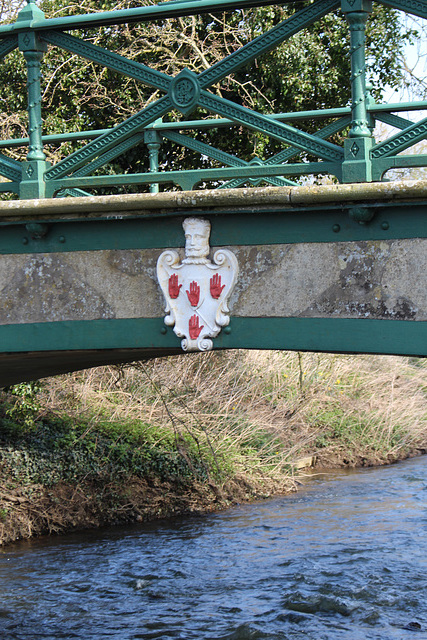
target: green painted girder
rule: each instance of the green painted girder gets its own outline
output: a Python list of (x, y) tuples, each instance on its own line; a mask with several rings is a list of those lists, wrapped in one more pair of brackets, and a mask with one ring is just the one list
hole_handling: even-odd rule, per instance
[(371, 158), (374, 160), (384, 157), (396, 155), (425, 138), (427, 134), (427, 118), (425, 118), (417, 123), (413, 124), (394, 136), (374, 146), (371, 151)]
[(380, 3), (395, 9), (418, 16), (422, 18), (427, 18), (427, 0), (379, 0)]
[(138, 133), (126, 139), (120, 144), (116, 145), (93, 161), (85, 165), (73, 173), (73, 177), (90, 175), (99, 168), (113, 160), (137, 145), (144, 141), (144, 133)]
[(266, 166), (230, 167), (215, 169), (206, 169), (195, 171), (176, 171), (96, 176), (67, 177), (56, 180), (51, 180), (46, 184), (49, 191), (49, 197), (59, 190), (78, 187), (88, 188), (95, 187), (134, 185), (152, 183), (174, 183), (180, 185), (183, 181), (186, 185), (190, 182), (194, 184), (204, 180), (226, 180), (234, 177), (251, 179), (262, 178), (269, 176), (296, 175), (327, 173), (340, 176), (341, 167), (338, 163), (318, 162), (294, 164)]
[(403, 130), (413, 125), (414, 123), (408, 119), (397, 116), (394, 114), (378, 113), (376, 119), (384, 123), (399, 129)]
[[(300, 206), (275, 206), (275, 210), (252, 208), (248, 198), (243, 200), (244, 210), (233, 208), (222, 212), (182, 208), (178, 211), (171, 206), (167, 215), (161, 207), (149, 215), (143, 215), (139, 212), (129, 216), (108, 217), (114, 210), (113, 206), (105, 209), (105, 219), (55, 220), (49, 221), (48, 233), (42, 238), (33, 238), (26, 228), (25, 221), (3, 223), (0, 235), (0, 253), (26, 255), (77, 251), (131, 249), (183, 247), (182, 218), (191, 215), (203, 215), (213, 220), (211, 242), (212, 247), (236, 245), (287, 244), (306, 242), (319, 243), (391, 240), (395, 238), (427, 238), (427, 202), (376, 200), (373, 188), (372, 199), (364, 204), (375, 213), (369, 224), (361, 225), (348, 214), (353, 202), (324, 203), (322, 207), (312, 201)], [(405, 354), (427, 356), (427, 321), (367, 318), (271, 317), (232, 317), (227, 332), (222, 331), (214, 342), (214, 349), (237, 348), (292, 349), (301, 350)], [(164, 355), (179, 347), (179, 340), (170, 328), (165, 328), (163, 315), (155, 318), (103, 319), (0, 325), (0, 338), (3, 353), (23, 353), (23, 363), (29, 352), (41, 352), (118, 349), (152, 349), (141, 353), (137, 357)], [(2, 373), (8, 368), (3, 357)]]
[(7, 38), (6, 38), (1, 42), (0, 43), (0, 59), (2, 59), (8, 54), (16, 48), (18, 47), (18, 37), (16, 36), (12, 36)]
[[(164, 132), (163, 137), (187, 148), (194, 150), (199, 153), (230, 166), (239, 166), (244, 167), (249, 166), (252, 164), (237, 157), (222, 151), (212, 146), (176, 132)], [(266, 177), (266, 181), (277, 186), (297, 186), (295, 182), (281, 178), (270, 178)], [(260, 160), (259, 165), (264, 164)]]
[[(218, 63), (213, 67), (196, 77), (201, 87), (208, 87), (263, 53), (269, 51), (301, 29), (309, 25), (338, 6), (337, 0), (318, 0), (278, 25)], [(130, 61), (122, 56), (63, 33), (47, 32), (41, 35), (46, 41), (81, 56), (161, 90), (168, 91), (173, 78), (134, 61)], [(333, 149), (315, 143), (312, 136), (288, 128), (285, 132), (292, 137), (291, 142), (298, 145), (303, 149), (330, 160), (337, 160), (338, 148)], [(67, 158), (53, 168), (46, 173), (46, 179), (57, 178), (65, 174), (61, 172), (62, 166), (67, 166), (69, 173), (78, 168), (74, 161), (81, 157), (86, 148), (85, 161), (78, 163), (80, 167), (86, 161), (95, 158), (99, 148), (93, 143), (68, 157), (72, 159), (71, 170)], [(238, 122), (253, 120), (247, 113), (241, 112)], [(285, 124), (278, 135), (280, 140), (290, 142), (283, 136)], [(223, 109), (230, 111), (230, 104), (223, 104)], [(241, 108), (235, 104), (234, 114)], [(209, 100), (209, 93), (203, 97)], [(103, 144), (102, 136), (98, 143)]]
[[(302, 351), (317, 351), (345, 353), (361, 353), (427, 356), (427, 322), (415, 321), (376, 319), (306, 318), (293, 317), (283, 318), (253, 318), (232, 318), (227, 333), (223, 331), (214, 339), (214, 349), (252, 348), (261, 349), (278, 349)], [(117, 349), (137, 349), (150, 351), (149, 357), (161, 356), (179, 352), (179, 340), (170, 327), (164, 332), (165, 326), (162, 318), (137, 318), (133, 319), (105, 319), (86, 321), (51, 322), (0, 326), (0, 340), (5, 353), (42, 352)], [(144, 359), (142, 351), (132, 359)], [(114, 362), (114, 351), (110, 355)], [(45, 368), (44, 375), (49, 375)]]
[[(183, 218), (196, 215), (207, 217), (213, 222), (211, 237), (211, 247), (238, 245), (254, 246), (279, 244), (364, 242), (413, 238), (427, 238), (427, 200), (390, 201), (384, 199), (384, 191), (377, 199), (363, 200), (359, 193), (358, 208), (364, 208), (373, 215), (371, 221), (363, 226), (349, 214), (355, 205), (353, 200), (333, 202), (333, 191), (329, 200), (317, 203), (315, 197), (293, 205), (276, 203), (272, 206), (267, 200), (265, 204), (255, 203), (249, 198), (242, 198), (237, 210), (235, 204), (227, 207), (225, 196), (218, 211), (215, 205), (195, 207), (179, 206), (175, 207), (150, 209), (146, 203), (147, 210), (124, 211), (108, 204), (100, 211), (99, 206), (93, 213), (100, 217), (92, 218), (82, 217), (82, 209), (63, 208), (68, 218), (64, 219), (58, 214), (44, 212), (42, 221), (48, 225), (47, 234), (41, 238), (33, 238), (26, 228), (26, 224), (35, 220), (29, 211), (19, 219), (19, 209), (15, 213), (14, 220), (0, 219), (0, 254), (20, 254), (24, 255), (89, 251), (146, 249), (179, 247), (183, 245), (182, 226)], [(60, 209), (62, 203), (58, 201), (55, 208)], [(85, 217), (91, 205), (86, 205)]]
[[(30, 29), (36, 31), (47, 30), (67, 30), (84, 29), (90, 27), (110, 26), (129, 23), (148, 22), (169, 18), (226, 11), (253, 7), (273, 5), (277, 3), (271, 0), (187, 0), (183, 1), (174, 1), (128, 9), (69, 16), (57, 18), (23, 21), (0, 26), (0, 39), (14, 33), (18, 33)], [(281, 0), (279, 4), (294, 4), (295, 0)]]
[[(314, 134), (315, 137), (326, 138), (341, 131), (351, 123), (351, 116), (345, 116), (326, 126), (321, 129)], [(264, 161), (264, 165), (284, 163), (288, 161), (300, 153), (299, 149), (291, 147), (277, 153)], [(229, 188), (237, 188), (245, 184), (245, 181), (235, 179), (230, 181), (219, 187), (220, 189)]]
[(157, 119), (163, 116), (172, 109), (172, 102), (168, 96), (164, 96), (137, 113), (127, 119), (115, 127), (74, 153), (64, 159), (46, 172), (45, 176), (46, 182), (63, 177), (79, 168), (92, 159), (120, 144), (139, 131)]
[(0, 153), (0, 175), (1, 175), (9, 179), (9, 180), (18, 182), (22, 179), (22, 174), (21, 163), (6, 156)]
[(414, 168), (427, 166), (427, 154), (418, 154), (416, 155), (401, 155), (377, 159), (373, 165), (373, 180), (380, 181), (385, 173), (390, 169), (403, 168)]
[(268, 134), (276, 139), (299, 148), (311, 154), (332, 162), (342, 162), (344, 158), (344, 153), (342, 148), (334, 144), (322, 140), (279, 121), (276, 121), (263, 114), (259, 114), (250, 109), (243, 107), (223, 98), (220, 98), (206, 91), (202, 90), (198, 102), (200, 106), (210, 111), (229, 118), (235, 122), (256, 131)]

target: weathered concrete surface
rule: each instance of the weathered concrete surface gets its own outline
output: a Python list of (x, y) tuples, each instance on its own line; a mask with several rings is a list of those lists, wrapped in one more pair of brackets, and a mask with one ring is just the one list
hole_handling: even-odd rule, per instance
[(325, 317), (427, 320), (427, 239), (405, 240), (337, 243), (317, 243), (238, 248), (236, 252), (241, 268), (241, 275), (231, 302), (233, 315), (251, 317)]
[[(427, 320), (427, 238), (383, 241), (360, 242), (311, 243), (228, 247), (237, 255), (240, 271), (238, 281), (230, 303), (231, 315), (239, 317), (325, 317)], [(82, 320), (163, 317), (164, 301), (156, 279), (156, 261), (162, 250), (146, 249), (0, 256), (0, 325), (9, 324)]]
[(231, 207), (235, 210), (262, 207), (286, 209), (297, 209), (298, 205), (317, 205), (331, 203), (355, 204), (368, 202), (389, 203), (405, 200), (425, 200), (427, 193), (427, 180), (409, 180), (392, 182), (286, 187), (269, 187), (171, 192), (152, 194), (136, 194), (31, 200), (0, 201), (0, 220), (5, 221), (36, 219), (66, 219), (126, 216), (130, 214), (143, 217), (164, 212), (201, 209), (205, 212), (218, 212)]
[(162, 297), (155, 278), (156, 261), (160, 251), (147, 250), (143, 251), (104, 251), (46, 254), (12, 255), (0, 256), (0, 324), (117, 318), (154, 317), (162, 315)]

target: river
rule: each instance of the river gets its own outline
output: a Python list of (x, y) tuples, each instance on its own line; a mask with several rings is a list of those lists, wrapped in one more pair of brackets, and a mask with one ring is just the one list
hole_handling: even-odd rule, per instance
[(96, 640), (177, 639), (192, 640), (404, 640), (408, 638), (427, 638), (427, 456), (387, 467), (348, 472), (337, 472), (311, 478), (297, 493), (254, 504), (235, 507), (223, 513), (161, 521), (137, 526), (42, 539), (19, 544), (0, 551), (0, 638), (6, 640)]

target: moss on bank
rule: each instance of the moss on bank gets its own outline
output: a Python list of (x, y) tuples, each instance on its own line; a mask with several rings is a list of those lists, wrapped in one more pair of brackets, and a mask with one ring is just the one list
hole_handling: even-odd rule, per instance
[(41, 383), (19, 385), (1, 392), (0, 429), (0, 544), (33, 535), (149, 519), (181, 513), (208, 511), (294, 489), (297, 463), (302, 457), (316, 460), (317, 467), (356, 466), (387, 463), (427, 450), (427, 368), (424, 360), (404, 358), (302, 354), (275, 352), (233, 352), (178, 357), (118, 367), (105, 367), (45, 380)]

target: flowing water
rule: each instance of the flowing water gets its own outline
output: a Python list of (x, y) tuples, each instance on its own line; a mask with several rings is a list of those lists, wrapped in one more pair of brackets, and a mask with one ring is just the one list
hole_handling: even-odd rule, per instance
[(255, 504), (236, 507), (224, 513), (163, 521), (135, 527), (46, 539), (14, 546), (0, 552), (0, 638), (7, 640), (111, 639), (286, 640), (404, 640), (408, 638), (427, 638), (427, 456), (387, 467), (348, 473), (339, 472), (312, 479), (297, 493)]

